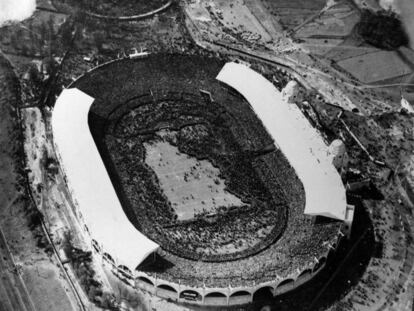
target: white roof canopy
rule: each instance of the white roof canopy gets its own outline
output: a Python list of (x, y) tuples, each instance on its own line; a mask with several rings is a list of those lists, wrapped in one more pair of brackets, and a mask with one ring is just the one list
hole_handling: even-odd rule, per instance
[(289, 162), (296, 172), (304, 187), (306, 197), (305, 214), (312, 215), (317, 215), (344, 220), (346, 215), (346, 202), (345, 189), (339, 174), (334, 167), (328, 154), (328, 148), (316, 130), (309, 122), (295, 104), (289, 104), (284, 101), (281, 94), (274, 85), (258, 73), (244, 65), (231, 62), (226, 64), (216, 78), (235, 89), (245, 97)]
[(77, 202), (84, 221), (91, 235), (102, 247), (104, 251), (117, 259), (118, 263), (126, 266), (132, 271), (151, 253), (157, 249), (158, 245), (139, 232), (131, 223), (126, 216), (120, 203), (89, 129), (88, 122), (88, 114), (94, 99), (81, 91), (75, 88), (64, 90), (57, 100), (52, 117), (52, 126), (55, 144), (61, 159), (61, 165), (67, 177), (70, 188)]

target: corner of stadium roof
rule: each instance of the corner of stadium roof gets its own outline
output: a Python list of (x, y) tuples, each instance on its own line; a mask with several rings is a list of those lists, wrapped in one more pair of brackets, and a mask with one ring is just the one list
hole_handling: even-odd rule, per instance
[(88, 123), (88, 114), (94, 98), (75, 88), (63, 90), (55, 105), (52, 116), (52, 128), (55, 146), (59, 156), (60, 165), (65, 173), (70, 190), (76, 201), (81, 217), (88, 229), (92, 238), (98, 242), (104, 251), (116, 259), (118, 265), (126, 265), (132, 272), (149, 255), (157, 250), (159, 245), (149, 239), (136, 229), (125, 215), (90, 131)]
[(218, 80), (228, 85), (245, 97), (281, 151), (286, 157), (304, 186), (306, 200), (304, 213), (313, 216), (323, 216), (344, 221), (348, 218), (345, 188), (339, 174), (328, 156), (328, 148), (319, 134), (312, 126), (297, 106), (287, 103), (283, 100), (282, 95), (271, 82), (247, 66), (232, 62), (225, 64), (217, 77)]

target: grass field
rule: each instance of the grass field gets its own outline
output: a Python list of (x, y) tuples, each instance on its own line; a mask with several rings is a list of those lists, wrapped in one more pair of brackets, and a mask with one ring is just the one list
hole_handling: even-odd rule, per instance
[(199, 160), (193, 157), (180, 153), (177, 147), (173, 146), (167, 142), (159, 141), (145, 144), (146, 152), (145, 162), (155, 171), (163, 191), (171, 203), (178, 217), (178, 220), (186, 220), (194, 218), (198, 214), (214, 214), (218, 207), (242, 206), (243, 202), (237, 197), (226, 191), (224, 181), (220, 176), (220, 171), (207, 160)]

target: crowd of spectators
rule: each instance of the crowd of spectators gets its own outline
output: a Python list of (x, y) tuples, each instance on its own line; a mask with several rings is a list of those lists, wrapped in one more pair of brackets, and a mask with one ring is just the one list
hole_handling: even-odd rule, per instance
[[(145, 101), (149, 96), (140, 96), (127, 104), (135, 108), (114, 113), (107, 129), (113, 130), (107, 138), (106, 143), (115, 163), (128, 198), (132, 202), (141, 230), (165, 248), (172, 252), (191, 259), (212, 261), (231, 260), (258, 252), (276, 239), (284, 228), (286, 206), (281, 192), (266, 189), (277, 188), (276, 184), (258, 178), (257, 171), (252, 164), (253, 157), (249, 153), (242, 150), (231, 132), (240, 133), (240, 129), (229, 121), (218, 103), (205, 103), (201, 96), (187, 93), (175, 94), (151, 90), (152, 97), (150, 102)], [(177, 147), (181, 152), (199, 159), (208, 159), (218, 167), (226, 181), (228, 191), (240, 196), (247, 204), (242, 210), (238, 208), (220, 209), (213, 218), (201, 215), (189, 222), (178, 222), (177, 217), (167, 198), (163, 194), (156, 175), (145, 163), (145, 150), (143, 143), (160, 139), (156, 132), (167, 127), (170, 131), (177, 131), (176, 135), (170, 134), (168, 141)], [(197, 134), (200, 123), (204, 130)], [(229, 254), (228, 247), (234, 249)]]

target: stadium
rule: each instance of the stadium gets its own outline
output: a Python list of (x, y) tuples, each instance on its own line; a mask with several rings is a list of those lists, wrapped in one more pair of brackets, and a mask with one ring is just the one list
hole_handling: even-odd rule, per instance
[(84, 224), (94, 250), (115, 273), (135, 286), (163, 298), (181, 302), (208, 305), (239, 305), (284, 293), (304, 284), (319, 272), (350, 228), (354, 212), (347, 205), (344, 186), (329, 154), (327, 145), (295, 104), (288, 103), (277, 88), (260, 74), (246, 65), (198, 55), (156, 54), (143, 58), (117, 60), (95, 68), (79, 78), (58, 97), (52, 116), (54, 141), (67, 182), (76, 202), (78, 217)]

